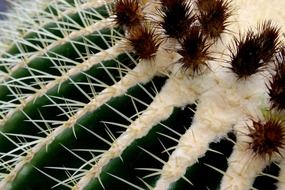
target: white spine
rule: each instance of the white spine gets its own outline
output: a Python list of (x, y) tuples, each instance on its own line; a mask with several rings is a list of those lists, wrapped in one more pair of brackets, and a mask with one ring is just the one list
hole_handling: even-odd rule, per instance
[(13, 109), (10, 110), (5, 117), (1, 120), (0, 125), (2, 125), (12, 117), (14, 113), (20, 110), (23, 110), (26, 105), (30, 102), (35, 100), (37, 98), (44, 95), (47, 91), (60, 84), (70, 78), (70, 77), (85, 71), (89, 69), (93, 66), (101, 62), (101, 61), (113, 59), (120, 54), (126, 51), (126, 46), (124, 41), (120, 41), (115, 45), (111, 48), (100, 52), (90, 57), (89, 59), (82, 63), (77, 65), (69, 70), (68, 72), (61, 76), (50, 82), (45, 86), (44, 85), (42, 89), (38, 90), (33, 94), (22, 100), (20, 104)]
[(256, 176), (260, 174), (265, 167), (269, 164), (269, 160), (255, 153), (250, 149), (249, 142), (251, 142), (251, 138), (246, 134), (250, 134), (247, 126), (252, 126), (252, 121), (246, 121), (239, 124), (234, 127), (237, 129), (237, 141), (234, 147), (233, 152), (228, 160), (228, 166), (227, 170), (224, 174), (221, 183), (220, 190), (227, 190), (231, 189), (236, 190), (240, 190), (251, 189)]
[(280, 170), (278, 179), (277, 188), (279, 190), (284, 190), (285, 188), (285, 160), (282, 160), (280, 164), (279, 163)]
[[(236, 110), (223, 105), (229, 105), (223, 102), (222, 98), (216, 95), (207, 100), (200, 98), (201, 104), (198, 104), (196, 113), (191, 126), (184, 135), (180, 138), (179, 143), (167, 162), (162, 169), (161, 176), (157, 183), (156, 182), (155, 190), (165, 190), (170, 188), (172, 183), (179, 179), (185, 174), (187, 167), (192, 165), (197, 162), (198, 158), (202, 157), (209, 147), (209, 144), (214, 141), (218, 138), (223, 136), (231, 129), (231, 125), (235, 122), (234, 118), (238, 118), (239, 114)], [(212, 98), (216, 98), (214, 103)], [(227, 109), (227, 113), (222, 112)]]
[(0, 82), (4, 81), (2, 80), (7, 80), (11, 74), (20, 68), (24, 68), (29, 62), (36, 58), (41, 56), (45, 56), (52, 48), (56, 48), (55, 47), (68, 42), (73, 42), (71, 41), (81, 36), (87, 35), (104, 28), (110, 28), (114, 26), (112, 19), (104, 19), (104, 20), (97, 22), (85, 28), (80, 29), (82, 30), (75, 31), (71, 33), (63, 38), (56, 41), (55, 41), (49, 45), (44, 48), (40, 49), (29, 57), (28, 57), (20, 62), (15, 64), (10, 67), (12, 67), (9, 72), (10, 73), (6, 73), (2, 76), (0, 76)]
[(180, 138), (179, 143), (167, 162), (162, 169), (160, 179), (156, 182), (155, 190), (165, 190), (170, 188), (172, 183), (176, 181), (184, 175), (187, 168), (197, 162), (198, 158), (202, 157), (208, 149), (211, 142), (217, 141), (228, 133), (232, 128), (232, 126), (241, 120), (245, 119), (248, 114), (255, 113), (260, 104), (265, 104), (260, 97), (264, 96), (263, 92), (265, 87), (263, 75), (258, 75), (252, 78), (252, 80), (237, 83), (235, 77), (230, 74), (225, 74), (217, 72), (214, 76), (209, 76), (210, 80), (208, 81), (215, 81), (212, 86), (208, 87), (206, 92), (200, 96), (198, 103), (196, 112), (191, 126), (184, 135)]
[[(71, 117), (63, 124), (50, 133), (47, 137), (42, 139), (39, 144), (38, 144), (31, 149), (27, 151), (27, 155), (23, 158), (19, 158), (18, 162), (15, 167), (0, 183), (0, 189), (5, 189), (9, 183), (11, 181), (15, 178), (17, 173), (23, 168), (25, 164), (29, 163), (37, 152), (41, 149), (48, 146), (56, 137), (62, 133), (65, 129), (73, 127), (76, 123), (78, 119), (88, 112), (96, 110), (97, 108), (105, 103), (113, 97), (121, 95), (127, 91), (128, 89), (137, 84), (146, 82), (152, 79), (154, 75), (158, 74), (164, 70), (161, 70), (169, 67), (167, 66), (177, 60), (177, 56), (171, 54), (170, 55), (166, 55), (158, 59), (153, 64), (147, 61), (143, 61), (140, 63), (117, 83), (105, 89), (100, 93), (91, 101), (81, 109), (78, 110), (76, 114)], [(165, 54), (165, 53), (162, 49), (161, 51)]]
[(237, 143), (234, 150), (232, 154), (228, 160), (228, 168), (226, 172), (225, 171), (224, 176), (222, 180), (220, 189), (223, 190), (244, 190), (251, 189), (253, 183), (256, 176), (261, 173), (268, 163), (266, 160), (261, 157), (257, 156), (254, 156), (252, 152), (248, 150), (248, 147), (244, 148), (240, 143)]
[[(115, 140), (109, 150), (102, 154), (101, 158), (99, 160), (86, 174), (78, 183), (72, 190), (82, 190), (90, 181), (93, 177), (98, 177), (103, 167), (108, 164), (110, 160), (119, 156), (133, 141), (146, 135), (153, 126), (166, 119), (170, 116), (175, 106), (179, 107), (184, 106), (188, 104), (194, 103), (200, 93), (201, 92), (192, 89), (191, 85), (196, 86), (189, 81), (187, 77), (183, 77), (178, 74), (175, 76), (171, 76), (166, 83), (159, 94), (155, 97), (153, 101), (138, 119), (135, 120), (120, 137)], [(189, 88), (182, 88), (186, 86), (189, 86)]]

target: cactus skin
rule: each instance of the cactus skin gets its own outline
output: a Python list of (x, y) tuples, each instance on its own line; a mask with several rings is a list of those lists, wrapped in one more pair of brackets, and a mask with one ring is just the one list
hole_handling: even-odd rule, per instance
[[(285, 144), (284, 105), (279, 105), (284, 95), (284, 72), (285, 56), (282, 35), (277, 36), (273, 46), (267, 39), (284, 31), (284, 3), (276, 0), (258, 0), (254, 2), (239, 0), (209, 0), (209, 4), (216, 2), (223, 2), (223, 7), (229, 6), (229, 10), (224, 12), (225, 21), (213, 35), (209, 35), (209, 26), (204, 32), (198, 28), (191, 14), (199, 14), (195, 1), (145, 0), (118, 0), (114, 2), (110, 0), (41, 0), (29, 3), (15, 1), (14, 7), (7, 15), (7, 20), (2, 20), (0, 55), (0, 188), (5, 190), (58, 189), (88, 190), (95, 189), (153, 189), (157, 190), (172, 189), (219, 189), (246, 190), (252, 188), (285, 190), (285, 167), (284, 152)], [(235, 47), (247, 40), (258, 41), (257, 55), (260, 48), (262, 58), (256, 64), (263, 65), (244, 77), (237, 71), (241, 58), (235, 56), (237, 50), (243, 52), (242, 48)], [(174, 10), (175, 3), (181, 4), (191, 11), (185, 16), (190, 20), (184, 30), (183, 24), (179, 25), (179, 35), (169, 36), (163, 29), (163, 24), (174, 29), (160, 20), (168, 16), (162, 12)], [(116, 20), (114, 3), (138, 3), (141, 9), (138, 18), (143, 21), (132, 26)], [(143, 42), (133, 36), (143, 34), (141, 30), (154, 36), (146, 51), (140, 46)], [(279, 134), (261, 134), (269, 130), (255, 131), (269, 123), (275, 123), (273, 127)], [(210, 8), (202, 1), (198, 1), (203, 12)], [(257, 32), (262, 28), (262, 21), (268, 30), (261, 35)], [(235, 68), (230, 64), (233, 57), (237, 60)], [(219, 37), (217, 31), (227, 28)], [(197, 44), (190, 43), (191, 49), (187, 42), (196, 40)], [(249, 56), (247, 51), (237, 55)], [(271, 141), (278, 145), (271, 148)], [(199, 20), (208, 20), (199, 15)], [(266, 56), (266, 63), (261, 62)], [(199, 47), (199, 39), (203, 42)], [(265, 35), (265, 40), (259, 40)], [(250, 35), (246, 38), (247, 30)]]

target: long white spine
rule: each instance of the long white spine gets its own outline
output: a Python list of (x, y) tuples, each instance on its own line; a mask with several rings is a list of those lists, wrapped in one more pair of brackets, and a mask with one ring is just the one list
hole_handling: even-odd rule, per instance
[[(194, 81), (189, 82), (188, 78), (177, 74), (178, 75), (171, 76), (166, 83), (159, 94), (155, 97), (153, 101), (143, 113), (132, 123), (122, 135), (115, 140), (109, 150), (102, 154), (101, 158), (99, 160), (86, 174), (78, 183), (73, 189), (76, 190), (82, 190), (90, 181), (93, 177), (98, 177), (103, 167), (108, 164), (110, 160), (119, 156), (133, 141), (146, 135), (153, 126), (166, 119), (170, 116), (175, 106), (179, 107), (184, 106), (188, 104), (194, 103), (201, 91), (195, 90), (191, 87), (192, 85), (196, 86)], [(188, 86), (188, 88), (180, 88), (183, 87)]]
[(168, 65), (177, 60), (177, 56), (173, 55), (168, 55), (158, 59), (153, 63), (147, 61), (143, 61), (140, 63), (131, 71), (118, 82), (111, 86), (105, 89), (94, 98), (94, 99), (84, 106), (84, 108), (78, 110), (76, 114), (71, 117), (60, 126), (50, 133), (47, 137), (42, 139), (39, 143), (30, 150), (27, 151), (28, 154), (24, 157), (20, 159), (19, 163), (17, 163), (15, 167), (0, 183), (0, 189), (5, 189), (11, 180), (15, 178), (17, 173), (25, 166), (25, 164), (29, 163), (37, 152), (41, 149), (48, 146), (58, 135), (62, 133), (65, 129), (73, 127), (76, 123), (78, 119), (88, 112), (96, 110), (97, 108), (105, 103), (112, 98), (123, 94), (130, 88), (135, 85), (139, 83), (144, 83), (150, 80), (157, 74), (164, 71), (161, 69), (169, 69)]
[(254, 181), (257, 176), (261, 173), (263, 169), (267, 166), (268, 162), (266, 159), (262, 159), (264, 158), (258, 156), (254, 156), (253, 153), (248, 150), (248, 147), (244, 148), (241, 144), (237, 142), (237, 143), (232, 154), (228, 160), (228, 168), (226, 172), (225, 171), (224, 176), (222, 180), (220, 189), (223, 190), (242, 190), (251, 189)]
[(281, 161), (279, 165), (280, 169), (278, 180), (277, 187), (278, 190), (284, 190), (285, 188), (285, 160)]

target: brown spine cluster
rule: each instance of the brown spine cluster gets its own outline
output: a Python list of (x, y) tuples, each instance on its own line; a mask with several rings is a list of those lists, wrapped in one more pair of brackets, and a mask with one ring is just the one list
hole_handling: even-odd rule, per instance
[(117, 0), (114, 7), (114, 11), (116, 16), (115, 21), (118, 25), (123, 27), (125, 31), (126, 37), (129, 43), (139, 58), (144, 59), (152, 59), (157, 51), (160, 45), (161, 41), (159, 37), (155, 32), (151, 25), (145, 18), (142, 6), (144, 5), (138, 0)]
[(162, 22), (159, 22), (160, 27), (164, 30), (165, 35), (169, 37), (178, 39), (182, 37), (187, 34), (187, 29), (195, 22), (196, 18), (194, 15), (190, 5), (192, 1), (180, 0), (161, 0), (161, 7), (160, 14), (163, 20)]
[[(214, 59), (210, 54), (209, 47), (220, 38), (222, 33), (226, 31), (226, 27), (230, 24), (229, 18), (232, 14), (232, 12), (229, 0), (198, 0), (194, 1), (178, 0), (160, 0), (161, 9), (157, 10), (163, 21), (152, 22), (147, 20), (143, 13), (142, 3), (138, 0), (117, 0), (114, 9), (116, 23), (124, 28), (126, 32), (126, 37), (135, 52), (139, 58), (148, 60), (153, 59), (160, 46), (163, 38), (174, 38), (181, 47), (176, 50), (182, 57), (178, 62), (182, 64), (182, 69), (187, 72), (195, 75), (200, 73), (202, 69), (206, 67), (209, 60)], [(234, 39), (230, 54), (231, 71), (235, 73), (238, 79), (244, 79), (267, 68), (267, 63), (274, 60), (274, 57), (279, 49), (280, 42), (279, 41), (280, 30), (269, 21), (266, 21), (257, 26), (257, 32), (250, 30), (244, 35)], [(253, 121), (253, 126), (249, 128), (249, 132), (248, 137), (250, 137), (249, 147), (254, 154), (267, 159), (277, 154), (281, 155), (282, 151), (285, 147), (285, 120), (273, 116), (264, 121)], [(275, 59), (277, 62), (276, 72), (273, 76), (268, 88), (272, 108), (276, 108), (279, 111), (285, 109), (285, 47), (280, 51), (280, 56)], [(196, 14), (194, 12), (194, 5), (197, 9)]]
[(115, 18), (115, 23), (116, 21), (117, 25), (122, 26), (126, 29), (130, 29), (134, 27), (136, 27), (141, 24), (144, 19), (144, 14), (143, 16), (141, 5), (139, 1), (140, 0), (116, 0), (114, 6), (114, 13), (116, 17)]
[(225, 31), (227, 26), (229, 25), (229, 21), (228, 20), (232, 13), (229, 1), (221, 0), (207, 0), (209, 1), (201, 0), (197, 0), (197, 5), (199, 12), (198, 16), (197, 18), (203, 29), (203, 31), (210, 39), (214, 39), (215, 40), (219, 38), (221, 34)]
[(150, 27), (145, 26), (143, 27), (137, 28), (131, 31), (129, 35), (128, 39), (136, 54), (142, 59), (152, 59), (155, 55), (160, 45), (161, 41), (160, 37), (156, 34), (154, 29)]
[(268, 88), (270, 98), (271, 106), (279, 111), (285, 110), (285, 47), (282, 47), (280, 52), (276, 57), (276, 64), (277, 62), (275, 74), (272, 77), (272, 79), (268, 87), (269, 89)]
[(209, 44), (206, 37), (203, 33), (202, 28), (198, 26), (194, 26), (188, 29), (188, 31), (187, 35), (185, 35), (180, 41), (182, 47), (178, 52), (182, 57), (180, 60), (183, 69), (186, 70), (190, 69), (193, 73), (194, 74), (199, 74), (201, 70), (202, 66), (208, 65), (207, 64), (207, 60), (211, 59), (209, 51), (208, 51), (211, 44)]
[[(209, 39), (218, 38), (225, 29), (228, 24), (227, 20), (231, 14), (228, 1), (222, 0), (211, 0), (206, 2), (199, 0), (197, 2), (182, 0), (160, 0), (161, 7), (158, 11), (163, 21), (161, 21), (150, 23), (143, 14), (142, 3), (138, 0), (117, 0), (115, 6), (114, 11), (116, 15), (116, 23), (119, 25), (124, 27), (126, 31), (126, 36), (137, 55), (143, 59), (149, 59), (153, 58), (160, 45), (163, 38), (168, 37), (177, 39), (182, 49), (176, 50), (182, 57), (180, 61), (184, 70), (190, 70), (194, 73), (199, 73), (203, 65), (207, 65), (207, 60), (211, 58), (208, 50), (210, 46)], [(193, 6), (196, 6), (199, 13), (194, 14)], [(163, 33), (157, 31), (157, 25), (158, 23), (158, 28), (162, 29)]]
[[(210, 45), (209, 40), (218, 38), (225, 30), (226, 26), (228, 25), (228, 21), (227, 21), (231, 14), (229, 3), (223, 0), (210, 0), (206, 2), (199, 0), (195, 4), (194, 1), (176, 0), (161, 0), (161, 12), (160, 14), (164, 20), (158, 24), (163, 29), (166, 36), (177, 40), (181, 47), (182, 48), (176, 51), (183, 57), (179, 61), (182, 65), (182, 70), (190, 70), (192, 74), (199, 74), (203, 66), (207, 66), (207, 61), (212, 58), (209, 52)], [(194, 14), (193, 8), (196, 4), (199, 14)]]
[(279, 43), (278, 42), (279, 33), (279, 29), (272, 25), (270, 21), (264, 23), (258, 27), (258, 31), (259, 32), (255, 33), (251, 30), (248, 31), (245, 36), (239, 38), (241, 39), (234, 38), (234, 44), (236, 48), (236, 52), (231, 51), (231, 70), (236, 74), (238, 78), (246, 78), (265, 69), (268, 62), (273, 59), (274, 55), (278, 48)]
[(265, 121), (266, 122), (258, 121), (253, 121), (253, 126), (249, 128), (250, 134), (249, 132), (249, 136), (252, 140), (249, 144), (250, 148), (253, 152), (254, 154), (262, 157), (266, 159), (267, 158), (271, 159), (274, 154), (278, 154), (282, 156), (281, 151), (281, 150), (285, 148), (285, 121), (278, 118), (274, 118), (272, 117)]

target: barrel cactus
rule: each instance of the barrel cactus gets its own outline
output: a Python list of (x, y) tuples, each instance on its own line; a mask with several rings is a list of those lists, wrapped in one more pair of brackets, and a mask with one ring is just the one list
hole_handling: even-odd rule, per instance
[(275, 0), (115, 0), (47, 0), (25, 1), (15, 0), (1, 22), (0, 109), (0, 190), (89, 189), (152, 189), (156, 190), (179, 189), (214, 190), (285, 189), (285, 162), (284, 158), (285, 138), (285, 47), (283, 43), (285, 1)]

